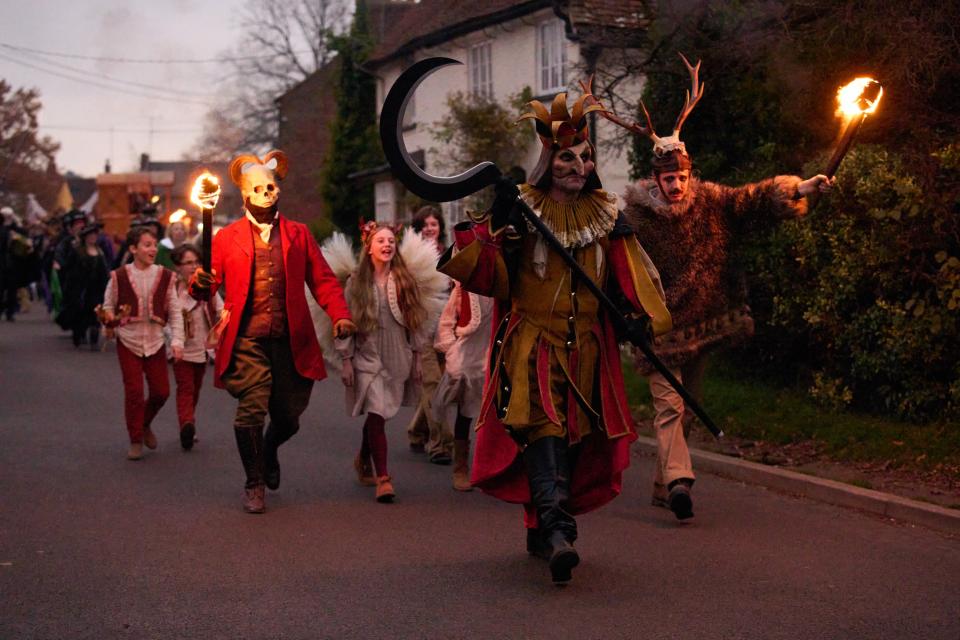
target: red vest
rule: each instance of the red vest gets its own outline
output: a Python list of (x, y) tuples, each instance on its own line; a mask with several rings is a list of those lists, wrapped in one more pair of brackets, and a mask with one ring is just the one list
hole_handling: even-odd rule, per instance
[(254, 258), (253, 271), (250, 288), (250, 293), (241, 323), (240, 334), (249, 337), (279, 337), (287, 334), (286, 302), (286, 288), (284, 264), (279, 225), (275, 225), (269, 243), (264, 242), (257, 232), (253, 231)]
[(125, 265), (112, 272), (112, 277), (116, 278), (117, 294), (118, 294), (117, 309), (119, 310), (122, 305), (128, 305), (130, 309), (130, 315), (127, 322), (150, 320), (164, 326), (168, 319), (168, 299), (169, 291), (172, 281), (173, 272), (161, 267), (160, 275), (156, 279), (151, 295), (144, 306), (133, 286), (127, 268), (136, 268), (131, 265)]

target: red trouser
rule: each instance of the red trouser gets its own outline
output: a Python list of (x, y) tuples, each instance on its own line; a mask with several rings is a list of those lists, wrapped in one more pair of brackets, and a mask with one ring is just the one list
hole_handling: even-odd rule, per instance
[[(126, 423), (131, 443), (142, 443), (144, 429), (149, 427), (153, 419), (165, 403), (169, 395), (169, 384), (164, 348), (149, 357), (138, 357), (118, 340), (117, 349), (124, 387), (124, 408)], [(146, 378), (148, 394), (144, 399), (144, 378)]]
[(195, 411), (206, 368), (206, 362), (197, 363), (184, 361), (173, 362), (173, 370), (176, 387), (176, 405), (179, 423), (181, 430), (186, 423), (195, 424)]

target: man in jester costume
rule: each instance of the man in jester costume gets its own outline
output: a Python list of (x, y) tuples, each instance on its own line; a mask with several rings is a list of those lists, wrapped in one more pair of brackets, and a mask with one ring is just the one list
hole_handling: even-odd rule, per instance
[(456, 227), (455, 244), (440, 260), (439, 270), (461, 282), (464, 289), (497, 300), (488, 371), (478, 423), (477, 446), (470, 480), (488, 494), (524, 506), (528, 553), (548, 559), (553, 582), (567, 583), (580, 559), (573, 545), (578, 535), (575, 515), (596, 509), (620, 494), (622, 473), (629, 464), (629, 445), (636, 437), (624, 389), (618, 343), (610, 317), (566, 263), (519, 214), (517, 197), (523, 198), (595, 283), (623, 308), (633, 326), (660, 335), (672, 327), (657, 272), (618, 209), (617, 198), (603, 190), (595, 165), (595, 150), (588, 137), (587, 113), (601, 109), (581, 96), (568, 111), (565, 92), (555, 97), (549, 110), (536, 100), (522, 119), (532, 118), (544, 148), (528, 182), (518, 187), (503, 179), (496, 186), (497, 197), (490, 211)]

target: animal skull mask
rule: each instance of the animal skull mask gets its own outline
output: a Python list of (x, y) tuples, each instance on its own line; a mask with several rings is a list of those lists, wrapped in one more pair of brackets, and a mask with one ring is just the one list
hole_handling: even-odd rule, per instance
[[(288, 161), (286, 155), (281, 151), (276, 150), (268, 153), (261, 159), (254, 155), (246, 154), (237, 157), (230, 163), (230, 175), (233, 182), (240, 187), (241, 193), (245, 202), (262, 209), (268, 209), (276, 205), (280, 192), (279, 183), (286, 176), (288, 168)], [(266, 166), (274, 159), (276, 164), (273, 168)]]

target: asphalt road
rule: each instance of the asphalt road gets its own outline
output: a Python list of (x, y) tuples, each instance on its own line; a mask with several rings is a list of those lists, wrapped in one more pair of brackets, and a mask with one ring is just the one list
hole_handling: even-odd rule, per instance
[(105, 354), (73, 349), (67, 336), (33, 312), (0, 326), (0, 639), (19, 638), (621, 638), (766, 638), (960, 638), (960, 541), (932, 532), (706, 475), (701, 476), (695, 490), (696, 519), (680, 526), (669, 512), (648, 506), (652, 459), (637, 455), (621, 497), (599, 512), (579, 518), (581, 563), (569, 587), (553, 587), (543, 562), (526, 556), (519, 509), (475, 492), (461, 495), (450, 488), (449, 467), (435, 467), (405, 448), (407, 410), (388, 423), (390, 462), (399, 500), (393, 505), (376, 504), (371, 489), (357, 486), (350, 463), (359, 439), (359, 421), (345, 417), (341, 385), (332, 379), (317, 385), (300, 432), (281, 452), (283, 487), (268, 497), (268, 514), (253, 517), (240, 511), (242, 472), (231, 431), (234, 402), (207, 379), (197, 419), (200, 441), (192, 453), (179, 451), (172, 398), (154, 424), (161, 447), (136, 463), (127, 461), (119, 369), (112, 346)]

